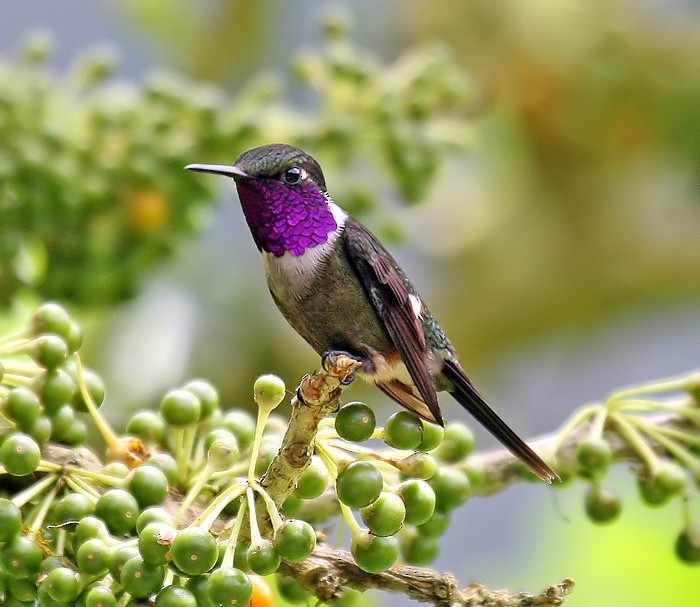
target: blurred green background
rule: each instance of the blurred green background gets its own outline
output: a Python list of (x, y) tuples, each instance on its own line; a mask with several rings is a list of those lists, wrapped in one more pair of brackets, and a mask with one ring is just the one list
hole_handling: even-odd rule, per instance
[[(564, 2), (398, 1), (299, 2), (66, 1), (7, 5), (0, 27), (0, 287), (2, 327), (19, 321), (36, 300), (50, 296), (63, 302), (86, 324), (88, 362), (107, 380), (107, 411), (116, 422), (133, 408), (153, 404), (166, 389), (191, 375), (212, 380), (230, 405), (247, 405), (253, 379), (262, 372), (278, 372), (292, 388), (302, 374), (318, 366), (317, 356), (283, 323), (266, 291), (261, 266), (230, 183), (180, 171), (187, 162), (230, 162), (248, 146), (274, 140), (302, 144), (322, 162), (332, 196), (386, 239), (450, 335), (473, 379), (520, 432), (528, 436), (554, 430), (579, 404), (599, 398), (616, 386), (691, 370), (700, 361), (700, 7), (691, 0)], [(453, 570), (462, 582), (535, 590), (566, 575), (579, 583), (568, 605), (583, 606), (686, 604), (700, 593), (699, 572), (674, 560), (673, 543), (683, 521), (677, 502), (655, 512), (638, 504), (630, 472), (621, 467), (608, 482), (623, 492), (623, 517), (603, 530), (584, 519), (581, 485), (557, 491), (543, 486), (518, 486), (492, 498), (471, 500), (455, 517), (436, 568)], [(380, 407), (380, 419), (394, 408), (374, 390), (357, 386), (350, 393)], [(457, 406), (445, 399), (446, 416), (462, 416)], [(383, 604), (405, 604), (406, 599), (381, 595)], [(697, 492), (689, 506), (700, 517)]]

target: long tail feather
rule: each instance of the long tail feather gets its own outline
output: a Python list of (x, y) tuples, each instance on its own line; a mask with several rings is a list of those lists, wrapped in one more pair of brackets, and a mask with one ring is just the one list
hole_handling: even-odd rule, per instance
[(449, 393), (480, 423), (516, 457), (534, 473), (543, 480), (551, 484), (552, 481), (559, 478), (555, 471), (536, 453), (525, 442), (488, 404), (476, 389), (459, 365), (447, 360), (442, 372), (453, 384), (454, 390)]

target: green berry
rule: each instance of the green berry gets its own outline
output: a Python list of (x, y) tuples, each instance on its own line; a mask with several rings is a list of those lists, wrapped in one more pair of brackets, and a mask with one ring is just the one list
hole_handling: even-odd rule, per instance
[(423, 437), (423, 425), (421, 420), (416, 414), (403, 410), (395, 413), (388, 418), (384, 427), (384, 439), (387, 444), (397, 449), (412, 450), (416, 449), (421, 444)]
[(85, 443), (87, 436), (87, 427), (84, 421), (80, 419), (75, 419), (62, 436), (61, 440), (68, 445), (73, 446), (77, 446)]
[(16, 387), (11, 389), (8, 395), (5, 407), (7, 415), (25, 432), (34, 422), (38, 418), (42, 411), (41, 404), (37, 395), (33, 390), (25, 387)]
[(104, 585), (100, 585), (92, 587), (88, 590), (85, 596), (85, 607), (116, 607), (117, 603), (117, 600), (113, 590), (109, 587)]
[(22, 520), (21, 510), (11, 501), (6, 498), (0, 498), (0, 543), (8, 542), (18, 535), (21, 528)]
[(485, 484), (486, 480), (486, 470), (483, 463), (472, 459), (468, 462), (468, 466), (466, 468), (466, 473), (472, 487), (473, 488), (478, 488)]
[(164, 473), (167, 480), (170, 485), (174, 485), (178, 483), (180, 474), (176, 461), (172, 456), (166, 453), (156, 453), (149, 458), (145, 463), (151, 466), (153, 466), (159, 469)]
[(75, 560), (80, 572), (92, 576), (101, 576), (107, 572), (110, 564), (110, 548), (101, 540), (97, 538), (92, 538), (80, 544), (75, 554)]
[(40, 463), (41, 453), (38, 445), (35, 440), (26, 434), (18, 433), (14, 433), (7, 437), (0, 447), (0, 462), (9, 474), (15, 476), (23, 476), (34, 472)]
[(40, 565), (39, 570), (39, 575), (47, 573), (56, 567), (60, 567), (64, 566), (64, 561), (62, 557), (57, 556), (49, 556), (43, 559)]
[(68, 355), (68, 347), (65, 340), (61, 337), (54, 334), (48, 333), (35, 338), (32, 343), (33, 357), (38, 364), (48, 369), (55, 369), (66, 362)]
[(267, 374), (257, 378), (254, 384), (254, 397), (255, 401), (260, 408), (268, 410), (272, 410), (278, 406), (284, 398), (286, 389), (284, 382), (277, 375)]
[(268, 575), (277, 571), (281, 563), (281, 558), (273, 543), (268, 540), (262, 539), (258, 544), (252, 545), (248, 551), (247, 560), (249, 568), (255, 573), (259, 575)]
[(294, 517), (301, 509), (303, 505), (303, 500), (297, 496), (292, 492), (285, 500), (280, 508), (280, 512), (283, 516), (288, 517)]
[(351, 545), (351, 550), (354, 558), (358, 566), (365, 571), (369, 573), (378, 573), (384, 571), (392, 566), (398, 557), (399, 549), (399, 543), (395, 536), (385, 537), (381, 537), (375, 536), (368, 532), (364, 532), (352, 540)]
[(311, 594), (294, 578), (283, 576), (278, 574), (276, 577), (278, 592), (283, 599), (289, 603), (294, 604), (307, 604)]
[(213, 607), (225, 607), (238, 606), (242, 607), (248, 604), (252, 595), (252, 585), (246, 574), (236, 568), (227, 567), (218, 569), (211, 574), (206, 582), (205, 591), (206, 596)]
[(84, 495), (79, 493), (69, 493), (56, 502), (53, 507), (53, 521), (57, 524), (62, 524), (71, 521), (78, 522), (86, 516), (94, 511), (93, 503)]
[(160, 409), (161, 414), (168, 424), (177, 428), (182, 428), (193, 425), (200, 419), (201, 413), (201, 404), (198, 398), (192, 392), (185, 390), (177, 389), (169, 392), (164, 396), (161, 402)]
[(233, 433), (237, 440), (240, 450), (245, 450), (253, 441), (255, 433), (256, 422), (248, 412), (237, 409), (227, 412), (224, 416), (221, 425)]
[(425, 522), (415, 527), (422, 537), (431, 538), (438, 538), (442, 536), (449, 527), (450, 515), (439, 510), (435, 510), (432, 516)]
[(120, 583), (129, 594), (135, 598), (146, 598), (158, 591), (162, 586), (165, 574), (164, 567), (147, 563), (139, 556), (132, 556), (123, 566), (120, 577)]
[(158, 593), (155, 600), (155, 607), (197, 607), (197, 600), (193, 594), (187, 589), (180, 586), (167, 586)]
[(439, 553), (440, 545), (440, 540), (437, 538), (426, 537), (418, 533), (413, 529), (403, 531), (401, 539), (401, 553), (406, 563), (419, 566), (424, 566), (433, 562)]
[[(125, 463), (118, 461), (113, 461), (106, 464), (103, 469), (103, 473), (109, 476), (119, 479), (125, 479), (129, 476), (130, 472), (129, 467)], [(151, 460), (147, 462), (152, 465)]]
[(672, 496), (680, 494), (686, 486), (686, 475), (683, 469), (678, 463), (671, 461), (663, 460), (659, 469), (656, 480), (661, 490)]
[(0, 561), (6, 575), (19, 579), (26, 579), (32, 577), (36, 574), (43, 559), (42, 551), (38, 544), (26, 536), (22, 535), (15, 535), (12, 539), (5, 544), (0, 553)]
[(164, 565), (169, 559), (169, 554), (172, 543), (177, 533), (173, 527), (165, 523), (159, 522), (151, 522), (138, 534), (138, 544), (139, 552), (144, 561), (150, 564), (157, 565)]
[(12, 598), (23, 603), (29, 603), (33, 605), (34, 600), (37, 596), (37, 587), (36, 582), (32, 579), (19, 579), (10, 577), (7, 581), (7, 594)]
[(63, 336), (65, 338), (68, 349), (70, 353), (76, 352), (80, 347), (82, 343), (83, 339), (83, 334), (81, 326), (75, 321), (71, 321), (67, 334)]
[(70, 316), (63, 307), (56, 303), (52, 302), (48, 302), (41, 305), (35, 313), (32, 319), (32, 328), (35, 334), (46, 333), (53, 333), (65, 337), (70, 333), (72, 320)]
[(139, 535), (145, 526), (152, 522), (166, 523), (167, 525), (174, 526), (174, 521), (173, 517), (165, 508), (158, 506), (150, 506), (142, 511), (137, 518), (136, 530)]
[(37, 443), (42, 444), (46, 443), (50, 438), (53, 431), (53, 426), (51, 421), (48, 417), (41, 415), (26, 429), (27, 434), (31, 436)]
[(209, 464), (216, 470), (223, 470), (228, 468), (234, 464), (240, 454), (236, 438), (233, 433), (226, 429), (222, 428), (217, 428), (208, 434), (205, 440), (205, 447)]
[(666, 504), (672, 496), (672, 495), (659, 484), (657, 478), (649, 476), (647, 470), (642, 470), (637, 477), (637, 485), (640, 497), (645, 504), (652, 507), (660, 507)]
[(198, 607), (209, 607), (210, 603), (206, 595), (206, 584), (210, 574), (204, 574), (198, 576), (190, 577), (185, 584), (186, 589), (189, 590), (196, 599)]
[(135, 413), (129, 420), (126, 427), (126, 432), (131, 435), (139, 437), (147, 444), (163, 443), (166, 435), (166, 426), (165, 421), (162, 416), (153, 411), (147, 410), (142, 410)]
[[(105, 396), (105, 389), (103, 381), (96, 373), (89, 369), (83, 367), (83, 380), (89, 396), (95, 406), (99, 408), (103, 403)], [(77, 411), (84, 412), (88, 411), (81, 389), (77, 389), (71, 402)]]
[(288, 519), (283, 524), (275, 533), (274, 546), (279, 555), (284, 559), (291, 562), (298, 562), (308, 557), (316, 546), (316, 534), (312, 526), (305, 521), (297, 519)]
[(118, 535), (129, 533), (135, 529), (137, 519), (139, 515), (139, 507), (135, 497), (128, 492), (122, 489), (115, 488), (108, 490), (99, 497), (95, 506), (95, 514), (105, 522), (111, 533)]
[(586, 512), (589, 518), (594, 522), (600, 524), (608, 524), (614, 522), (619, 516), (621, 512), (621, 502), (614, 492), (601, 486), (595, 482), (589, 488), (585, 495), (584, 503)]
[(437, 471), (438, 467), (435, 459), (431, 454), (420, 452), (416, 452), (398, 461), (395, 465), (404, 476), (423, 479), (430, 479)]
[(241, 540), (237, 540), (234, 552), (234, 561), (233, 566), (245, 572), (249, 572), (250, 570), (248, 563), (248, 554), (250, 547), (249, 541)]
[(354, 461), (346, 466), (339, 474), (336, 483), (336, 489), (338, 497), (343, 503), (352, 508), (361, 508), (369, 505), (379, 496), (383, 488), (383, 479), (381, 473), (372, 463), (363, 461)]
[(589, 437), (577, 444), (576, 453), (579, 473), (586, 478), (596, 478), (605, 474), (612, 460), (613, 455), (611, 447), (608, 441), (601, 437)]
[(110, 554), (109, 569), (110, 574), (117, 583), (120, 583), (122, 572), (125, 564), (131, 559), (140, 555), (137, 546), (131, 545), (127, 546), (123, 546), (115, 550)]
[(143, 464), (134, 469), (131, 474), (131, 479), (129, 485), (129, 489), (131, 493), (136, 499), (140, 507), (145, 507), (160, 504), (164, 501), (168, 493), (168, 481), (165, 473), (158, 468), (147, 464)]
[(68, 404), (64, 404), (55, 411), (51, 413), (52, 435), (52, 440), (59, 442), (66, 442), (65, 438), (71, 435), (71, 427), (77, 422), (76, 415), (74, 408)]
[(299, 477), (295, 491), (296, 496), (303, 499), (312, 499), (321, 495), (327, 487), (329, 480), (329, 474), (322, 460), (317, 456), (312, 456), (309, 464)]
[(201, 418), (207, 418), (215, 411), (219, 405), (219, 396), (215, 387), (209, 381), (199, 379), (188, 382), (182, 389), (192, 392), (199, 400), (201, 405)]
[(700, 561), (700, 523), (695, 522), (688, 525), (679, 535), (676, 541), (675, 550), (677, 557), (686, 564), (693, 564), (697, 565)]
[(76, 545), (79, 545), (87, 540), (91, 538), (96, 538), (105, 539), (109, 537), (109, 533), (106, 525), (103, 520), (100, 519), (95, 516), (88, 515), (83, 517), (76, 526), (74, 532)]
[(376, 425), (376, 420), (373, 410), (366, 404), (359, 402), (351, 402), (341, 407), (336, 415), (335, 422), (335, 428), (339, 436), (344, 439), (353, 442), (360, 442), (368, 439), (374, 432)]
[(450, 463), (459, 462), (466, 458), (471, 452), (475, 445), (475, 441), (474, 436), (470, 428), (464, 424), (459, 422), (452, 422), (445, 428), (443, 440), (435, 450), (434, 455), (440, 460)]
[(78, 577), (75, 571), (66, 567), (57, 567), (50, 571), (43, 583), (46, 587), (48, 595), (57, 602), (70, 602), (75, 600), (79, 593), (79, 584)]
[(471, 493), (471, 488), (467, 475), (460, 470), (452, 468), (441, 468), (437, 474), (430, 479), (430, 483), (435, 493), (436, 501), (436, 509), (445, 512), (455, 508), (465, 502)]
[(214, 536), (207, 530), (197, 527), (187, 527), (179, 532), (172, 542), (171, 551), (171, 557), (174, 565), (181, 571), (190, 576), (200, 575), (212, 569), (216, 563), (219, 555), (218, 547)]
[(52, 413), (65, 404), (72, 401), (77, 390), (77, 386), (74, 379), (63, 369), (58, 368), (49, 370), (39, 376), (37, 383), (37, 390), (47, 412)]
[(409, 479), (399, 485), (399, 494), (404, 503), (406, 511), (404, 524), (419, 525), (427, 521), (433, 514), (435, 510), (436, 498), (435, 493), (431, 486), (423, 480), (413, 479)]
[(385, 491), (371, 504), (360, 510), (361, 517), (371, 533), (378, 536), (389, 536), (393, 535), (399, 531), (403, 525), (406, 513), (406, 508), (402, 499), (398, 495)]
[(434, 423), (429, 422), (425, 420), (421, 420), (423, 428), (423, 436), (420, 444), (418, 445), (417, 450), (425, 452), (431, 451), (439, 446), (444, 438), (445, 432), (444, 427)]

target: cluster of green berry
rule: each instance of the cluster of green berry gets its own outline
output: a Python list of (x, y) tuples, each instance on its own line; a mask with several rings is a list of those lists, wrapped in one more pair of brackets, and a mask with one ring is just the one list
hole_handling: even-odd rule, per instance
[[(621, 501), (613, 490), (603, 485), (603, 480), (613, 460), (613, 448), (605, 430), (611, 430), (616, 439), (623, 441), (629, 452), (625, 455), (641, 463), (635, 469), (640, 501), (652, 507), (661, 507), (674, 498), (681, 499), (684, 522), (676, 542), (676, 554), (682, 561), (690, 563), (700, 563), (700, 522), (692, 519), (688, 499), (691, 478), (700, 487), (700, 436), (695, 428), (700, 427), (700, 379), (697, 374), (628, 388), (614, 392), (605, 402), (589, 405), (577, 411), (559, 432), (551, 448), (555, 454), (571, 433), (585, 425), (586, 435), (577, 441), (574, 466), (569, 470), (561, 466), (557, 468), (563, 478), (578, 476), (591, 482), (584, 500), (586, 513), (592, 521), (605, 525), (616, 520), (621, 514)], [(654, 423), (654, 419), (649, 417), (650, 412), (657, 414), (670, 414), (688, 424), (689, 429), (680, 425)], [(680, 396), (664, 399), (651, 398), (650, 393), (681, 392)]]
[[(139, 410), (129, 419), (124, 437), (116, 434), (98, 411), (105, 394), (98, 376), (82, 366), (78, 351), (82, 330), (61, 306), (49, 302), (39, 307), (27, 327), (0, 340), (1, 371), (0, 404), (5, 423), (0, 446), (0, 487), (7, 497), (0, 498), (0, 595), (7, 605), (118, 607), (153, 598), (157, 607), (209, 607), (238, 604), (264, 607), (270, 591), (262, 577), (277, 572), (281, 564), (302, 561), (314, 551), (318, 535), (309, 521), (323, 523), (339, 509), (351, 533), (352, 551), (358, 565), (370, 573), (385, 570), (395, 562), (401, 549), (406, 562), (427, 563), (437, 555), (439, 536), (447, 527), (450, 511), (465, 500), (479, 475), (462, 464), (475, 443), (468, 427), (454, 423), (446, 431), (403, 410), (391, 416), (383, 428), (377, 428), (373, 412), (367, 405), (355, 402), (344, 405), (333, 419), (324, 419), (314, 442), (315, 455), (280, 508), (260, 478), (281, 448), (286, 422), (270, 412), (285, 398), (285, 384), (275, 376), (261, 376), (254, 384), (254, 399), (258, 407), (257, 423), (245, 410), (222, 411), (216, 389), (205, 380), (193, 380), (163, 395), (159, 411)], [(87, 427), (79, 415), (88, 411), (107, 445), (104, 461), (83, 447)], [(296, 580), (279, 576), (278, 591), (292, 601), (307, 601), (309, 595)], [(383, 439), (388, 447), (358, 444), (373, 439)], [(315, 508), (330, 497), (335, 508)], [(358, 510), (365, 528), (355, 518), (352, 509)]]
[(87, 411), (84, 396), (86, 390), (93, 403), (100, 405), (104, 397), (104, 389), (101, 379), (93, 372), (80, 366), (75, 354), (82, 341), (81, 328), (61, 307), (51, 302), (39, 307), (28, 326), (0, 339), (0, 410), (6, 424), (1, 430), (0, 462), (8, 474), (22, 476), (33, 472), (39, 464), (40, 446), (50, 440), (71, 445), (78, 445), (86, 441), (87, 425), (75, 412)]
[[(291, 500), (287, 500), (285, 507), (294, 513), (294, 498), (324, 500), (328, 486), (332, 484), (342, 517), (350, 531), (352, 552), (358, 566), (367, 572), (380, 572), (392, 566), (401, 552), (404, 561), (413, 564), (426, 564), (434, 560), (439, 550), (439, 538), (447, 528), (451, 511), (469, 497), (473, 483), (478, 483), (482, 478), (475, 468), (466, 466), (464, 460), (474, 447), (474, 438), (468, 427), (459, 423), (450, 424), (447, 429), (424, 421), (408, 411), (400, 411), (390, 416), (383, 428), (377, 428), (373, 410), (364, 403), (352, 402), (341, 406), (334, 420), (324, 420), (315, 441), (315, 454), (310, 465), (301, 476)], [(370, 439), (383, 439), (388, 449), (378, 446), (357, 444)], [(356, 520), (353, 510), (358, 510), (364, 527)], [(323, 507), (308, 509), (324, 512)]]
[[(53, 298), (85, 304), (108, 303), (131, 297), (145, 271), (171, 254), (184, 239), (202, 230), (213, 193), (209, 185), (182, 168), (192, 161), (229, 162), (250, 145), (282, 140), (302, 144), (313, 152), (344, 161), (339, 166), (362, 162), (385, 168), (407, 201), (421, 199), (446, 149), (465, 145), (468, 120), (458, 111), (467, 95), (462, 72), (443, 54), (430, 51), (413, 52), (389, 66), (362, 56), (349, 40), (345, 30), (330, 24), (327, 28), (329, 46), (325, 53), (298, 61), (295, 72), (301, 83), (319, 95), (323, 110), (313, 115), (281, 103), (279, 88), (268, 79), (258, 79), (232, 96), (220, 89), (161, 71), (139, 83), (115, 82), (115, 58), (103, 52), (84, 55), (62, 77), (50, 72), (51, 44), (45, 37), (31, 38), (17, 60), (0, 60), (0, 138), (4, 143), (0, 155), (0, 206), (3, 210), (3, 237), (0, 242), (0, 303), (8, 304), (23, 289), (32, 289), (43, 299)], [(356, 180), (344, 180), (338, 175), (334, 189), (351, 211), (360, 212), (375, 203), (375, 195)]]

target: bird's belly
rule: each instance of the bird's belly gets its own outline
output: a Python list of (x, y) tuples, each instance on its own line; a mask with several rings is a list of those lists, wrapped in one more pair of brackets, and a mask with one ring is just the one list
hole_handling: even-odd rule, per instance
[(344, 350), (363, 358), (375, 353), (387, 353), (395, 351), (387, 333), (351, 267), (339, 259), (336, 251), (323, 250), (323, 245), (308, 250), (302, 255), (295, 258), (288, 254), (278, 258), (265, 257), (266, 275), (269, 289), (279, 309), (289, 323), (319, 354), (331, 349)]

